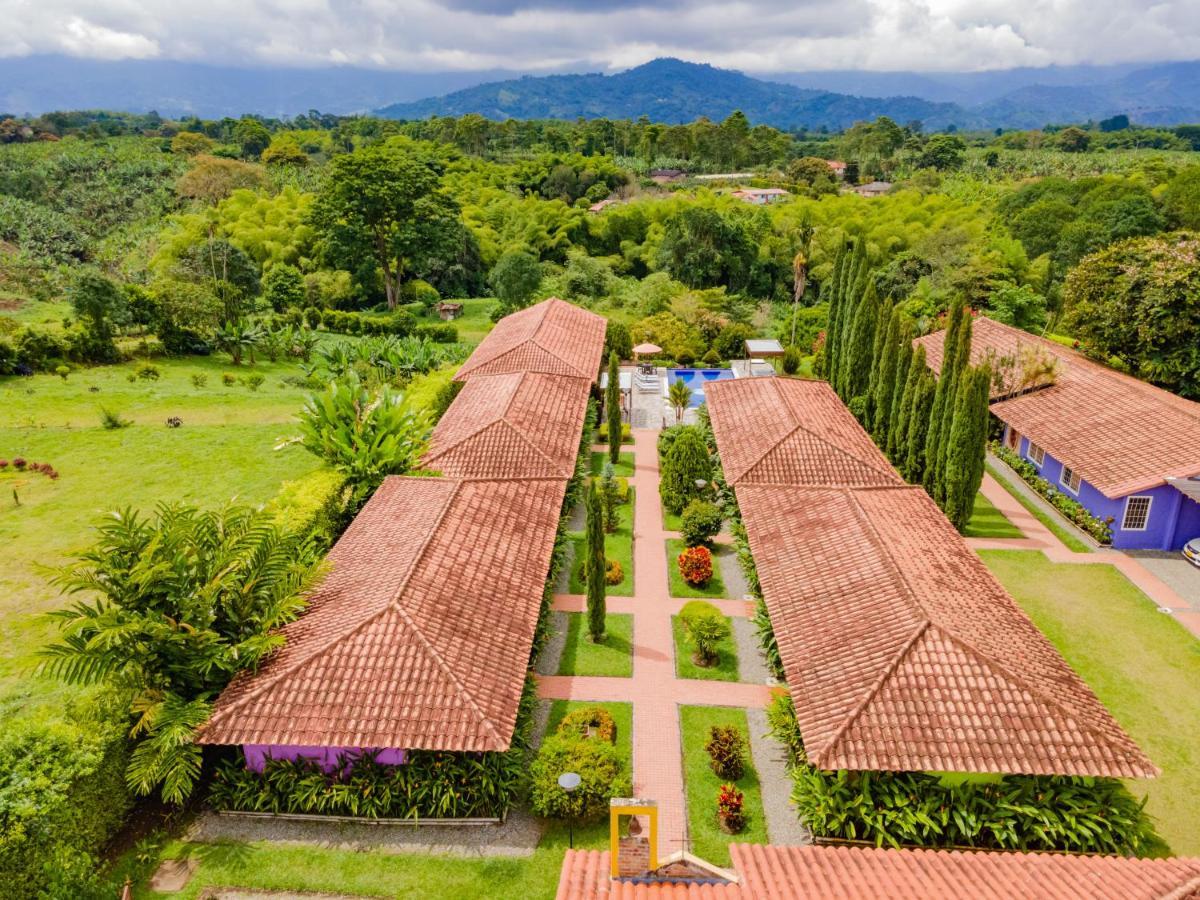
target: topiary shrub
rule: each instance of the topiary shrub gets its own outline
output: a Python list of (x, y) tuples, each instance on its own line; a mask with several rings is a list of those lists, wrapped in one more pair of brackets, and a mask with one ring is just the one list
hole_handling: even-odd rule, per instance
[(677, 564), (681, 575), (688, 584), (697, 587), (703, 586), (711, 579), (713, 571), (711, 551), (707, 547), (701, 546), (687, 547), (678, 555)]
[(720, 509), (713, 503), (697, 499), (689, 502), (682, 512), (680, 531), (682, 538), (689, 547), (694, 547), (707, 544), (719, 533), (723, 522), (723, 518)]
[(718, 649), (720, 642), (728, 637), (731, 631), (728, 619), (712, 604), (704, 601), (692, 601), (685, 605), (680, 613), (680, 619), (683, 623), (688, 643), (694, 648), (693, 661), (697, 666), (710, 667), (719, 660)]
[(709, 349), (702, 358), (702, 362), (706, 365), (712, 367), (719, 366), (722, 360), (721, 355), (714, 349)]
[(799, 350), (793, 346), (788, 346), (785, 351), (782, 360), (782, 368), (784, 373), (788, 375), (795, 375), (799, 370), (801, 364), (802, 358)]
[[(617, 748), (612, 744), (600, 741), (582, 739), (577, 735), (558, 734), (546, 739), (530, 767), (530, 805), (535, 814), (545, 817), (583, 821), (596, 821), (607, 817), (611, 798), (632, 794), (631, 780)], [(565, 772), (575, 772), (581, 776), (581, 784), (573, 792), (567, 793), (558, 784), (558, 777)]]
[(698, 428), (681, 429), (671, 441), (661, 465), (660, 494), (664, 507), (673, 514), (680, 514), (689, 501), (700, 496), (712, 478), (712, 461), (706, 444)]
[(723, 779), (736, 781), (744, 775), (747, 749), (747, 742), (741, 731), (734, 725), (713, 725), (710, 730), (710, 738), (704, 747), (710, 758), (710, 765), (713, 772)]
[(594, 739), (613, 744), (616, 740), (617, 732), (615, 720), (606, 710), (598, 706), (591, 706), (578, 709), (568, 713), (559, 723), (556, 730), (557, 734), (587, 739)]
[[(633, 439), (631, 431), (631, 425), (628, 423), (623, 423), (621, 427), (621, 444), (629, 444), (633, 443)], [(607, 423), (602, 423), (598, 426), (597, 433), (597, 443), (606, 443), (608, 439), (608, 430)]]
[(618, 585), (623, 581), (624, 577), (623, 569), (618, 560), (606, 559), (606, 565), (605, 580), (607, 585)]

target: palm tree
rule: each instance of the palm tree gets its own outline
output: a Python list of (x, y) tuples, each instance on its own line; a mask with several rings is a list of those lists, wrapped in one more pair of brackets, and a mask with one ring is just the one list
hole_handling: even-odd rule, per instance
[(132, 737), (138, 740), (126, 771), (129, 784), (145, 795), (160, 785), (164, 800), (180, 804), (190, 795), (201, 770), (201, 750), (193, 741), (195, 731), (206, 719), (216, 696), (238, 671), (252, 668), (284, 642), (277, 629), (297, 616), (304, 607), (304, 597), (323, 572), (312, 540), (283, 530), (269, 513), (243, 506), (210, 511), (179, 505), (161, 505), (152, 518), (127, 510), (115, 513), (100, 527), (97, 545), (56, 573), (51, 581), (67, 593), (87, 596), (52, 615), (60, 621), (61, 637), (42, 652), (44, 670), (72, 684), (108, 684), (131, 695)]
[(691, 399), (691, 391), (688, 383), (682, 380), (678, 380), (670, 384), (668, 395), (668, 399), (675, 411), (677, 424), (682, 422), (684, 410), (689, 406)]

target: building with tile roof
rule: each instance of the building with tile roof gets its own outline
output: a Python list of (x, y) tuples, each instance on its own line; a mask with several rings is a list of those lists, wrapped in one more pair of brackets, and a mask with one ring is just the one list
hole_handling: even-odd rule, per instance
[(529, 372), (516, 372), (498, 375), (477, 375), (470, 377), (432, 433), (430, 447), (423, 460), (424, 467), (448, 476), (471, 478), (570, 478), (574, 472), (591, 383), (587, 379)]
[(729, 846), (736, 881), (668, 881), (641, 879), (612, 880), (609, 876), (609, 852), (569, 850), (564, 859), (556, 900), (845, 900), (961, 900), (1013, 900), (1193, 900), (1200, 897), (1200, 860), (1187, 858), (1142, 859), (1107, 856), (886, 849), (838, 846), (780, 846), (734, 843)]
[[(1102, 519), (1110, 519), (1115, 548), (1175, 550), (1200, 534), (1200, 405), (1101, 365), (1070, 348), (978, 315), (973, 321), (972, 362), (990, 360), (1003, 369), (1021, 369), (1028, 359), (1049, 361), (1054, 373), (1023, 387), (1016, 379), (1000, 379), (994, 389), (991, 411), (1004, 425), (1004, 443), (1033, 464), (1048, 481)], [(944, 333), (938, 332), (918, 339), (925, 345), (929, 366), (940, 372)]]
[(583, 378), (590, 382), (596, 379), (599, 371), (607, 322), (603, 317), (556, 298), (551, 298), (502, 318), (477, 347), (455, 376), (455, 380), (464, 382), (469, 376), (529, 372)]
[(710, 384), (709, 415), (728, 482), (734, 486), (810, 762), (818, 768), (1150, 777), (1157, 771), (997, 581), (920, 488), (906, 486), (827, 384), (774, 377)]

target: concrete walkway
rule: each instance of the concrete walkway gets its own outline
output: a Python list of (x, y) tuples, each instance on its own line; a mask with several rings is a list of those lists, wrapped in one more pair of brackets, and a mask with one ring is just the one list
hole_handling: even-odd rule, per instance
[[(678, 707), (682, 705), (714, 705), (761, 709), (769, 703), (773, 692), (766, 684), (676, 679), (671, 617), (688, 601), (670, 596), (665, 541), (670, 535), (663, 528), (658, 487), (657, 430), (634, 429), (635, 474), (629, 481), (636, 489), (633, 525), (634, 541), (634, 597), (608, 597), (608, 612), (633, 614), (633, 676), (629, 678), (544, 675), (538, 678), (540, 698), (633, 703), (633, 780), (636, 795), (658, 800), (660, 821), (659, 853), (665, 854), (690, 845), (688, 840)], [(753, 614), (753, 603), (742, 600), (717, 600), (712, 602), (727, 616), (747, 617)], [(586, 608), (585, 597), (560, 593), (553, 601), (556, 612), (581, 612)]]
[(1016, 549), (1039, 550), (1053, 562), (1072, 564), (1110, 564), (1120, 571), (1160, 609), (1167, 610), (1196, 636), (1200, 638), (1200, 612), (1184, 597), (1155, 575), (1138, 559), (1116, 550), (1102, 549), (1092, 552), (1075, 552), (1070, 549), (1052, 532), (1034, 516), (1003, 486), (990, 473), (984, 475), (981, 491), (986, 498), (1023, 533), (1024, 538), (1002, 539), (967, 539), (967, 543), (974, 549)]

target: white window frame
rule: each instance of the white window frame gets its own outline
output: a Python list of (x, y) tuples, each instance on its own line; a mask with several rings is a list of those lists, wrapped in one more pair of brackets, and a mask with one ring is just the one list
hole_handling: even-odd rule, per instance
[[(1073, 494), (1078, 495), (1081, 483), (1081, 478), (1078, 472), (1068, 466), (1063, 465), (1060, 475), (1060, 484)], [(1068, 473), (1071, 473), (1068, 479)]]
[(1026, 457), (1039, 468), (1043, 466), (1045, 459), (1045, 449), (1031, 440), (1027, 444)]
[[(1121, 531), (1128, 531), (1140, 532), (1148, 530), (1150, 515), (1153, 505), (1154, 496), (1150, 495), (1130, 495), (1126, 500), (1121, 522)], [(1130, 502), (1135, 499), (1140, 500), (1144, 499), (1146, 502), (1143, 524), (1140, 528), (1131, 527), (1127, 525), (1130, 509)]]

